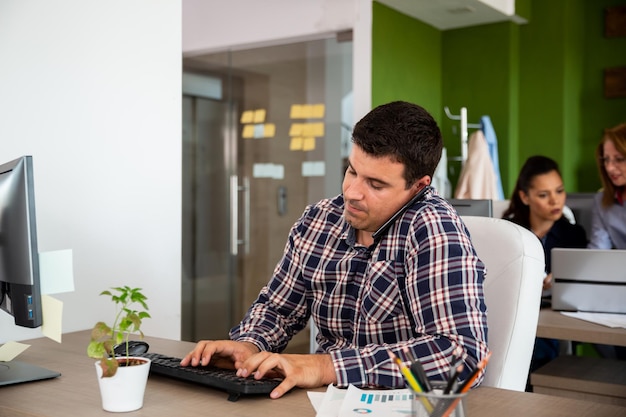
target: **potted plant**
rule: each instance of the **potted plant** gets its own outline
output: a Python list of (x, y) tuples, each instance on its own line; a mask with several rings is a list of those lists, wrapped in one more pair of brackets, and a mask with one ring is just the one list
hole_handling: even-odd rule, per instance
[[(111, 326), (103, 322), (96, 323), (91, 333), (91, 339), (87, 349), (88, 356), (97, 359), (96, 366), (103, 407), (106, 411), (123, 412), (136, 410), (143, 406), (143, 400), (150, 364), (150, 360), (146, 358), (129, 356), (129, 344), (131, 336), (137, 334), (143, 339), (143, 334), (141, 330), (142, 320), (150, 317), (146, 301), (147, 297), (141, 292), (141, 288), (132, 288), (128, 286), (112, 288), (99, 293), (109, 297), (115, 306), (115, 315)], [(114, 351), (115, 346), (121, 346), (125, 354), (117, 356)]]

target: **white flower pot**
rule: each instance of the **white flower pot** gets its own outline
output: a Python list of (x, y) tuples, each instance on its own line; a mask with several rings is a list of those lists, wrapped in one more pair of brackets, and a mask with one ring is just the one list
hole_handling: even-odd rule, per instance
[(102, 369), (98, 360), (95, 364), (102, 401), (102, 407), (105, 411), (114, 412), (124, 412), (133, 411), (142, 408), (145, 390), (150, 367), (150, 360), (145, 358), (137, 358), (145, 361), (145, 364), (130, 366), (119, 366), (116, 373), (113, 377), (108, 377), (102, 378)]

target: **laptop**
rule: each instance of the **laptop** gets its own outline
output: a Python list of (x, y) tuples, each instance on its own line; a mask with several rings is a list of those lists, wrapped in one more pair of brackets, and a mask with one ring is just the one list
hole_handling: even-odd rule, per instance
[(552, 270), (553, 276), (552, 299), (552, 310), (577, 311), (611, 313), (621, 313), (626, 314), (626, 250), (573, 249), (556, 248), (552, 250)]

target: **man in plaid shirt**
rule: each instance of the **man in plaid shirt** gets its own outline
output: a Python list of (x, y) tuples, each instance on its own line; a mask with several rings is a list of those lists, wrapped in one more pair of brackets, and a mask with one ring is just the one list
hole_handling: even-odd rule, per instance
[[(354, 128), (352, 148), (340, 195), (307, 207), (290, 231), (283, 255), (271, 278), (238, 326), (232, 329), (229, 341), (201, 341), (180, 363), (194, 366), (227, 360), (243, 376), (261, 377), (278, 374), (285, 379), (269, 396), (276, 399), (293, 387), (310, 388), (331, 384), (346, 388), (350, 384), (363, 387), (403, 387), (405, 383), (396, 365), (390, 360), (389, 351), (406, 360), (408, 355), (419, 359), (430, 380), (445, 380), (455, 357), (460, 357), (465, 365), (461, 380), (487, 355), (487, 322), (483, 291), (484, 265), (477, 256), (466, 228), (454, 209), (429, 186), (443, 148), (440, 130), (429, 113), (418, 105), (398, 101), (379, 106), (366, 115)], [(318, 329), (317, 340), (318, 348), (315, 354), (280, 354), (292, 336), (304, 328), (311, 317)]]

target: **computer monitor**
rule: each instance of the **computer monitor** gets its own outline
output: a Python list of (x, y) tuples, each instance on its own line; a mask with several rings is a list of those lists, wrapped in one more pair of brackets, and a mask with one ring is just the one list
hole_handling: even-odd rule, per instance
[[(40, 271), (36, 223), (32, 156), (24, 156), (0, 165), (0, 308), (13, 317), (16, 326), (35, 328), (42, 326), (43, 320), (40, 279)], [(0, 385), (11, 384), (55, 377), (60, 373), (17, 361), (0, 362)]]
[(576, 223), (581, 225), (585, 230), (589, 238), (591, 233), (592, 216), (595, 193), (591, 192), (580, 192), (578, 193), (567, 193), (565, 205), (570, 208), (574, 216)]
[(0, 166), (0, 308), (13, 316), (16, 325), (25, 327), (34, 328), (41, 326), (42, 322), (39, 263), (35, 214), (32, 157), (25, 156), (4, 164)]
[(456, 209), (457, 213), (461, 216), (470, 216), (493, 217), (492, 199), (449, 199), (450, 204)]

